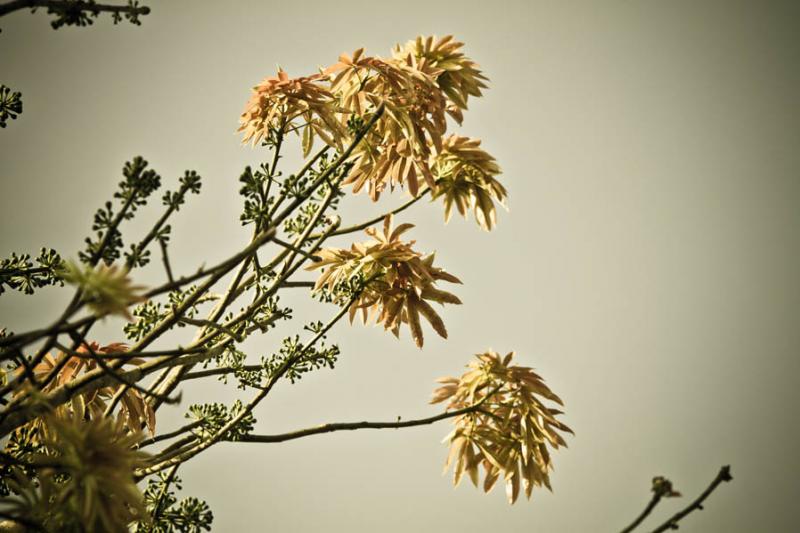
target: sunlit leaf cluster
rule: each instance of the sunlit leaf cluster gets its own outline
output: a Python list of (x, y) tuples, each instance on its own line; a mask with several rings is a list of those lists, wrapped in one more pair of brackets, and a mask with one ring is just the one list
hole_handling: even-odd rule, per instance
[[(465, 219), (471, 209), (479, 226), (490, 231), (496, 224), (496, 206), (505, 204), (507, 191), (498, 180), (500, 168), (478, 139), (450, 133), (448, 127), (463, 122), (468, 102), (481, 96), (487, 80), (475, 62), (463, 54), (463, 44), (449, 37), (420, 37), (394, 48), (389, 57), (370, 56), (360, 49), (313, 75), (291, 79), (282, 69), (255, 87), (239, 123), (244, 142), (270, 149), (269, 161), (246, 167), (238, 181), (243, 207), (238, 219), (251, 235), (228, 257), (215, 257), (188, 273), (182, 261), (171, 264), (172, 216), (202, 185), (195, 171), (186, 171), (176, 189), (161, 194), (161, 214), (139, 240), (128, 241), (126, 222), (138, 216), (161, 184), (161, 178), (141, 156), (126, 163), (114, 196), (94, 214), (91, 235), (76, 264), (44, 249), (35, 264), (27, 254), (0, 263), (0, 285), (30, 293), (37, 287), (66, 281), (76, 292), (56, 323), (16, 335), (0, 329), (0, 386), (5, 406), (0, 408), (0, 436), (7, 436), (1, 473), (19, 481), (0, 482), (0, 492), (10, 493), (16, 507), (10, 516), (55, 531), (79, 530), (156, 532), (209, 530), (214, 517), (205, 502), (192, 497), (178, 501), (178, 467), (221, 441), (280, 442), (322, 432), (399, 425), (367, 422), (325, 424), (280, 435), (258, 435), (254, 410), (279, 382), (295, 383), (311, 372), (336, 366), (341, 349), (326, 336), (345, 317), (379, 324), (396, 336), (406, 327), (418, 348), (424, 347), (423, 321), (443, 339), (449, 336), (437, 305), (460, 305), (462, 300), (441, 286), (462, 281), (436, 264), (434, 253), (417, 252), (416, 241), (402, 239), (414, 224), (394, 225), (393, 216), (427, 196), (443, 203), (446, 222), (455, 208)], [(561, 402), (531, 369), (510, 364), (511, 357), (489, 352), (480, 355), (463, 377), (445, 379), (433, 401), (447, 403), (447, 411), (431, 418), (403, 423), (402, 428), (452, 417), (456, 427), (448, 439), (457, 484), (465, 472), (477, 484), (481, 467), (486, 491), (503, 478), (512, 504), (523, 486), (529, 498), (533, 486), (549, 485), (550, 451), (566, 444), (559, 432), (570, 432), (545, 402)], [(176, 390), (182, 382), (209, 378), (233, 382), (248, 398), (231, 404), (201, 403), (188, 406), (190, 423), (155, 434), (156, 410), (180, 397)], [(336, 212), (345, 193), (366, 191), (373, 202), (396, 187), (410, 192), (412, 199), (367, 221), (345, 226)], [(295, 294), (338, 305), (323, 321), (310, 316), (303, 327), (270, 340), (270, 348), (255, 354), (251, 337), (270, 333), (292, 317)], [(89, 330), (107, 314), (128, 318), (123, 330), (132, 345), (87, 343)], [(130, 279), (136, 268), (150, 266), (159, 251), (166, 279), (145, 291)], [(293, 135), (305, 159), (298, 171), (285, 173), (278, 168)], [(330, 241), (364, 229), (370, 239), (344, 248), (330, 245)], [(181, 333), (177, 328), (193, 328), (193, 336), (169, 347), (156, 345)], [(147, 458), (133, 450), (152, 445), (159, 450)], [(149, 483), (143, 496), (132, 481), (134, 476)], [(149, 439), (140, 442), (141, 430), (149, 430)]]
[[(366, 190), (375, 201), (386, 188), (405, 187), (415, 197), (426, 187), (438, 195), (445, 195), (447, 213), (454, 202), (463, 215), (468, 204), (481, 213), (478, 223), (490, 230), (495, 221), (492, 200), (502, 202), (506, 192), (496, 179), (500, 171), (491, 156), (484, 151), (475, 152), (480, 141), (458, 137), (447, 137), (447, 114), (461, 125), (469, 97), (480, 97), (487, 81), (476, 63), (462, 53), (463, 44), (447, 36), (442, 38), (421, 37), (395, 47), (388, 58), (367, 55), (363, 48), (340, 56), (338, 62), (312, 76), (291, 78), (282, 70), (255, 87), (240, 120), (244, 142), (268, 140), (278, 132), (301, 131), (304, 156), (310, 154), (316, 136), (341, 153), (343, 145), (352, 141), (363, 125), (381, 107), (384, 111), (375, 124), (354, 148), (348, 160), (352, 164), (342, 184), (351, 185), (354, 193)], [(439, 181), (448, 185), (444, 191), (439, 191)]]
[(476, 220), (483, 229), (490, 230), (496, 225), (496, 213), (495, 202), (504, 205), (507, 194), (506, 189), (495, 177), (500, 173), (500, 169), (493, 157), (480, 148), (480, 140), (451, 135), (443, 142), (443, 148), (434, 158), (432, 167), (437, 180), (437, 186), (433, 193), (433, 199), (442, 197), (445, 209), (445, 222), (450, 221), (453, 205), (465, 219), (469, 210), (473, 209)]
[[(44, 383), (41, 392), (46, 393), (68, 384), (82, 375), (100, 368), (101, 362), (105, 362), (106, 366), (116, 357), (125, 355), (128, 346), (119, 342), (101, 347), (96, 343), (80, 345), (73, 355), (62, 353), (56, 355), (46, 354), (42, 361), (31, 370), (38, 383)], [(26, 426), (18, 429), (16, 433), (25, 432), (29, 426), (37, 430), (33, 436), (35, 442), (51, 437), (52, 428), (50, 424), (54, 418), (102, 419), (110, 401), (123, 385), (119, 383), (74, 395), (70, 402), (51, 410), (52, 416), (36, 418)], [(120, 398), (120, 410), (117, 417), (126, 429), (133, 432), (139, 432), (144, 426), (154, 435), (156, 422), (154, 409), (136, 389), (128, 388)], [(125, 359), (125, 364), (136, 366), (143, 364), (144, 359), (133, 357)], [(18, 388), (18, 395), (28, 393), (28, 386)], [(18, 377), (25, 371), (19, 367), (15, 373)]]
[(424, 338), (421, 326), (420, 316), (424, 317), (440, 337), (447, 338), (447, 331), (441, 318), (429, 302), (455, 304), (462, 303), (456, 296), (437, 287), (435, 283), (442, 281), (461, 283), (459, 279), (434, 265), (434, 254), (424, 256), (412, 248), (415, 241), (405, 242), (399, 238), (414, 225), (402, 224), (393, 229), (391, 216), (387, 216), (384, 220), (382, 233), (370, 227), (365, 231), (373, 240), (363, 243), (354, 243), (350, 249), (326, 248), (319, 252), (320, 261), (310, 265), (307, 269), (324, 269), (316, 282), (315, 289), (325, 288), (332, 293), (339, 284), (347, 284), (354, 276), (359, 275), (370, 280), (350, 308), (351, 322), (360, 310), (365, 325), (372, 317), (380, 324), (398, 336), (402, 324), (407, 324), (417, 346), (422, 347)]
[(550, 487), (549, 474), (553, 467), (549, 449), (557, 449), (567, 444), (559, 432), (573, 433), (570, 428), (556, 418), (562, 412), (546, 405), (548, 401), (562, 406), (562, 400), (546, 386), (541, 377), (530, 368), (511, 364), (513, 352), (503, 357), (492, 350), (478, 355), (468, 366), (469, 370), (459, 378), (449, 377), (439, 379), (442, 386), (435, 391), (431, 403), (447, 402), (447, 408), (456, 410), (479, 404), (479, 409), (454, 418), (455, 429), (444, 439), (451, 447), (444, 469), (454, 468), (454, 484), (458, 485), (465, 472), (476, 487), (479, 482), (479, 472), (482, 468), (484, 473), (483, 489), (487, 492), (500, 480), (504, 481), (509, 502), (514, 503), (518, 498), (521, 485), (529, 499), (535, 486)]

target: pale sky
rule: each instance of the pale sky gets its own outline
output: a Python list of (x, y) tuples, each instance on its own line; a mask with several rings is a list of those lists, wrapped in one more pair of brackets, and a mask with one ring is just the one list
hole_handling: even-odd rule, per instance
[[(439, 375), (459, 375), (474, 352), (516, 350), (519, 363), (534, 367), (566, 402), (565, 421), (577, 432), (554, 457), (553, 489), (510, 507), (500, 486), (488, 495), (441, 475), (449, 422), (420, 428), (339, 433), (278, 444), (220, 444), (180, 469), (185, 495), (204, 498), (215, 512), (215, 531), (507, 531), (572, 532), (621, 530), (644, 508), (653, 475), (667, 475), (685, 497), (663, 502), (642, 530), (650, 530), (701, 492), (723, 464), (731, 464), (734, 481), (719, 488), (705, 507), (680, 525), (685, 532), (792, 531), (796, 526), (800, 468), (797, 449), (800, 287), (800, 158), (798, 38), (800, 3), (780, 2), (619, 0), (602, 2), (154, 1), (141, 27), (113, 26), (107, 16), (88, 28), (50, 29), (48, 16), (22, 12), (0, 19), (0, 82), (23, 92), (24, 113), (0, 133), (0, 253), (32, 252), (45, 245), (75, 258), (97, 207), (113, 193), (124, 161), (140, 154), (161, 174), (167, 188), (188, 168), (204, 176), (204, 192), (182, 209), (174, 225), (173, 267), (184, 273), (217, 262), (246, 242), (250, 231), (239, 226), (238, 176), (245, 165), (267, 159), (267, 152), (242, 146), (234, 129), (251, 87), (280, 65), (292, 75), (308, 74), (361, 46), (377, 56), (419, 34), (455, 35), (492, 80), (485, 97), (472, 104), (460, 133), (481, 138), (503, 167), (510, 208), (492, 234), (456, 217), (445, 227), (440, 204), (418, 204), (397, 221), (417, 223), (410, 237), (465, 283), (454, 290), (465, 304), (441, 312), (451, 336), (446, 342), (429, 333), (422, 351), (404, 334), (398, 341), (378, 327), (341, 324), (330, 335), (343, 348), (338, 366), (280, 386), (256, 412), (260, 433), (275, 433), (325, 422), (408, 419), (438, 413), (427, 401)], [(33, 298), (2, 295), (0, 324), (16, 330), (41, 326), (55, 319), (70, 292), (48, 289)], [(159, 430), (178, 428), (189, 402), (232, 401), (239, 392), (214, 383), (186, 388), (183, 405), (159, 411)], [(406, 200), (399, 192), (372, 206), (363, 195), (346, 203), (341, 214), (348, 225)], [(310, 306), (298, 291), (294, 325), (331, 316), (336, 309)], [(270, 336), (247, 343), (254, 360), (273, 349), (280, 338)], [(118, 323), (108, 322), (96, 333), (101, 343), (121, 340)], [(139, 281), (157, 284), (160, 271), (151, 268)], [(299, 161), (287, 157), (286, 173)]]

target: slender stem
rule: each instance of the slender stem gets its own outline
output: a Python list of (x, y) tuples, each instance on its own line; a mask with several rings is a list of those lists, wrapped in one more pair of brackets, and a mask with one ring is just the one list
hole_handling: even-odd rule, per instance
[(300, 248), (289, 243), (287, 243), (275, 237), (273, 237), (272, 241), (277, 244), (294, 252), (304, 256), (309, 259), (315, 262), (319, 262), (322, 258), (310, 254)]
[(159, 239), (159, 244), (162, 254), (162, 262), (169, 282), (174, 284), (175, 282), (174, 278), (168, 255), (167, 244), (161, 239)]
[(668, 530), (678, 528), (678, 522), (694, 511), (703, 509), (703, 501), (723, 482), (728, 482), (733, 479), (730, 472), (730, 465), (722, 466), (717, 475), (706, 490), (695, 500), (688, 506), (674, 515), (651, 533), (662, 533)]
[(271, 443), (283, 442), (318, 434), (347, 430), (395, 428), (394, 429), (427, 425), (443, 420), (478, 411), (483, 403), (489, 396), (487, 395), (484, 399), (470, 406), (454, 411), (447, 412), (426, 418), (392, 422), (368, 422), (330, 423), (282, 434), (270, 435), (244, 435), (238, 440), (242, 442)]
[[(13, 347), (11, 346), (21, 347), (34, 342), (46, 336), (59, 334), (74, 330), (95, 319), (95, 316), (88, 316), (74, 322), (68, 322), (60, 321), (46, 328), (21, 333), (0, 339), (0, 347)], [(3, 359), (7, 358), (4, 354)]]
[(384, 214), (359, 224), (346, 227), (336, 231), (330, 236), (337, 236), (351, 233), (363, 230), (373, 225), (382, 221), (387, 215), (394, 215), (403, 211), (410, 207), (419, 201), (429, 193), (431, 189), (425, 189), (424, 191), (404, 204), (395, 209)]
[(201, 420), (197, 420), (181, 427), (171, 432), (160, 434), (144, 440), (139, 444), (138, 448), (142, 448), (159, 442), (173, 438), (202, 425), (203, 421)]
[[(135, 247), (135, 252), (140, 253), (145, 250), (152, 240), (155, 239), (171, 215), (178, 210), (180, 205), (189, 189), (189, 185), (183, 184), (177, 192), (178, 198), (174, 201), (170, 201), (167, 208), (160, 218), (156, 222), (145, 236)], [(163, 240), (159, 239), (167, 268), (171, 281), (171, 275), (166, 257), (166, 246)], [(132, 263), (128, 262), (125, 268), (131, 269)]]
[(238, 342), (244, 342), (244, 339), (242, 335), (223, 325), (218, 324), (210, 320), (202, 319), (195, 319), (183, 317), (180, 322), (199, 327), (212, 329), (227, 335)]
[(280, 286), (283, 288), (312, 288), (315, 286), (315, 282), (311, 281), (296, 281), (294, 282), (290, 281), (286, 281)]
[(637, 526), (643, 522), (645, 518), (649, 515), (660, 501), (663, 495), (659, 492), (655, 492), (653, 496), (641, 514), (627, 527), (623, 529), (621, 533), (629, 533), (633, 531)]
[(196, 379), (199, 379), (211, 376), (228, 374), (236, 372), (237, 370), (242, 371), (255, 371), (262, 370), (263, 366), (259, 364), (255, 364), (251, 365), (245, 365), (238, 367), (232, 367), (228, 366), (224, 367), (220, 367), (192, 372), (187, 373), (183, 376), (181, 381)]
[(0, 269), (0, 276), (12, 277), (19, 276), (28, 276), (46, 272), (52, 271), (53, 269), (49, 267), (30, 267), (32, 268), (15, 269)]
[[(298, 180), (303, 177), (330, 148), (329, 146), (324, 146), (310, 159), (305, 164), (301, 169), (296, 176)], [(285, 188), (283, 188), (271, 209), (266, 216), (270, 221), (287, 197), (289, 191)]]
[(169, 486), (173, 481), (180, 465), (175, 465), (169, 472), (165, 480), (164, 480), (162, 488), (155, 503), (154, 508), (152, 515), (152, 519), (156, 521), (161, 513), (162, 509), (161, 509), (165, 495), (168, 492)]

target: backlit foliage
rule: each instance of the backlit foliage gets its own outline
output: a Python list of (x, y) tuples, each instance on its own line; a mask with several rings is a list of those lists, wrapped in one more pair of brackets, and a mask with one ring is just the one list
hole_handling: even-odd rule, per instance
[(132, 320), (128, 308), (131, 304), (141, 301), (139, 293), (143, 287), (134, 285), (126, 270), (116, 266), (101, 265), (93, 268), (68, 261), (64, 263), (65, 269), (61, 276), (64, 281), (78, 286), (81, 291), (83, 301), (99, 316), (116, 314)]
[(480, 410), (458, 416), (454, 420), (455, 429), (444, 439), (451, 445), (445, 468), (454, 467), (454, 484), (458, 485), (464, 473), (478, 486), (480, 468), (484, 471), (483, 490), (488, 492), (500, 478), (504, 481), (509, 502), (514, 503), (518, 497), (521, 484), (529, 499), (534, 486), (545, 486), (550, 489), (549, 473), (553, 468), (549, 448), (556, 449), (567, 445), (559, 432), (573, 432), (555, 417), (562, 411), (546, 406), (545, 400), (563, 405), (561, 399), (546, 386), (541, 377), (530, 368), (511, 364), (514, 352), (502, 357), (492, 350), (478, 355), (468, 366), (469, 370), (459, 378), (448, 377), (437, 380), (443, 385), (435, 391), (431, 403), (447, 402), (447, 409), (457, 410), (480, 403)]
[(92, 531), (124, 532), (132, 521), (148, 518), (143, 497), (133, 478), (133, 470), (143, 464), (147, 456), (134, 448), (141, 439), (140, 432), (130, 432), (121, 420), (99, 418), (86, 421), (77, 416), (59, 417), (47, 415), (45, 424), (49, 429), (40, 452), (31, 457), (30, 464), (38, 465), (36, 482), (17, 469), (13, 478), (6, 482), (17, 497), (0, 500), (15, 516), (40, 530), (65, 532)]
[[(210, 529), (214, 517), (206, 503), (191, 497), (178, 500), (178, 467), (220, 442), (277, 442), (332, 430), (422, 425), (431, 419), (386, 423), (327, 424), (282, 435), (259, 435), (254, 410), (279, 382), (296, 383), (308, 373), (336, 366), (341, 349), (326, 336), (343, 317), (379, 324), (396, 336), (406, 326), (418, 348), (424, 345), (423, 320), (443, 339), (449, 335), (436, 304), (462, 304), (459, 298), (441, 286), (462, 281), (435, 264), (435, 255), (416, 251), (416, 241), (402, 239), (414, 224), (394, 224), (393, 217), (427, 195), (443, 204), (446, 223), (455, 208), (465, 219), (471, 209), (479, 226), (490, 231), (496, 224), (496, 206), (505, 204), (507, 190), (498, 180), (500, 167), (478, 139), (452, 133), (448, 127), (461, 124), (469, 101), (481, 96), (487, 80), (476, 63), (463, 53), (463, 44), (449, 37), (420, 37), (394, 48), (389, 57), (370, 56), (361, 48), (311, 75), (292, 78), (282, 69), (255, 86), (239, 121), (243, 142), (269, 149), (271, 156), (257, 166), (247, 167), (239, 179), (242, 209), (238, 218), (251, 234), (250, 241), (226, 258), (214, 258), (189, 272), (172, 267), (169, 250), (174, 237), (170, 218), (202, 187), (199, 174), (186, 170), (177, 189), (161, 195), (161, 214), (138, 241), (123, 240), (123, 226), (143, 212), (153, 194), (161, 188), (161, 176), (140, 156), (125, 164), (114, 196), (94, 213), (91, 232), (75, 264), (46, 248), (34, 262), (29, 255), (15, 254), (0, 263), (0, 295), (6, 287), (28, 293), (46, 285), (71, 284), (76, 292), (56, 323), (18, 334), (0, 328), (0, 437), (7, 438), (0, 466), (0, 492), (19, 523), (52, 531), (196, 532)], [(433, 402), (446, 402), (448, 411), (431, 418), (455, 420), (447, 465), (453, 465), (457, 484), (465, 472), (476, 485), (481, 467), (487, 492), (502, 477), (513, 504), (522, 486), (529, 498), (534, 485), (549, 485), (550, 451), (566, 444), (559, 432), (571, 431), (544, 402), (562, 403), (530, 368), (510, 365), (512, 355), (480, 354), (464, 377), (445, 379)], [(156, 410), (180, 397), (176, 390), (184, 380), (207, 379), (234, 382), (244, 397), (233, 403), (188, 403), (188, 424), (156, 433)], [(366, 192), (373, 202), (396, 188), (407, 190), (413, 199), (363, 223), (344, 227), (337, 211), (346, 192)], [(279, 340), (272, 332), (294, 318), (285, 289), (340, 306), (326, 321), (311, 319)], [(91, 327), (110, 314), (129, 319), (122, 329), (131, 345), (86, 343)], [(166, 280), (145, 292), (132, 281), (131, 273), (154, 263), (159, 250)], [(279, 166), (292, 135), (296, 136), (305, 161), (297, 172), (284, 174)], [(371, 239), (339, 247), (329, 242), (363, 229)], [(153, 344), (178, 338), (182, 328), (194, 330), (190, 338), (168, 348)], [(260, 335), (276, 342), (251, 343), (249, 338)], [(271, 346), (267, 352), (247, 353), (254, 346)], [(149, 457), (135, 450), (153, 445)], [(147, 487), (141, 495), (133, 476)]]
[(450, 221), (453, 205), (465, 219), (469, 209), (474, 209), (474, 214), (479, 226), (490, 231), (496, 224), (496, 215), (495, 202), (504, 204), (507, 194), (506, 190), (495, 177), (501, 171), (493, 157), (480, 148), (480, 140), (451, 135), (444, 142), (443, 148), (434, 159), (433, 172), (437, 179), (437, 186), (433, 194), (434, 199), (442, 197), (445, 209), (445, 222)]
[(506, 190), (495, 180), (500, 171), (490, 154), (477, 148), (479, 141), (456, 136), (447, 137), (447, 114), (461, 125), (469, 97), (481, 97), (487, 80), (476, 63), (462, 53), (463, 44), (447, 36), (440, 39), (419, 37), (403, 45), (397, 45), (388, 58), (366, 55), (363, 48), (340, 56), (338, 62), (311, 76), (291, 78), (281, 70), (255, 87), (240, 120), (244, 142), (259, 142), (275, 131), (302, 131), (303, 155), (309, 155), (316, 136), (338, 150), (351, 141), (361, 125), (382, 105), (385, 112), (350, 154), (351, 169), (342, 183), (351, 186), (356, 194), (365, 188), (374, 201), (387, 188), (406, 187), (414, 198), (424, 189), (431, 189), (436, 196), (444, 195), (447, 219), (454, 202), (463, 216), (468, 205), (475, 208), (479, 224), (487, 230), (495, 224), (493, 200), (503, 202)]
[[(73, 355), (58, 353), (55, 357), (49, 353), (33, 369), (33, 373), (38, 383), (45, 383), (40, 392), (46, 393), (68, 384), (85, 373), (98, 369), (100, 365), (97, 360), (105, 357), (107, 366), (112, 360), (110, 356), (123, 355), (127, 348), (125, 344), (117, 343), (101, 347), (96, 343), (81, 345)], [(36, 429), (37, 440), (52, 437), (50, 424), (54, 418), (101, 419), (111, 399), (123, 385), (115, 384), (75, 395), (70, 402), (54, 409), (51, 416), (38, 418), (27, 425)], [(152, 435), (155, 431), (155, 412), (137, 390), (128, 388), (120, 399), (120, 410), (117, 416), (120, 423), (130, 431), (137, 432), (143, 427), (147, 428)], [(138, 366), (145, 361), (139, 358), (127, 358), (124, 364)], [(18, 395), (27, 392), (27, 387), (21, 387), (18, 391)], [(22, 374), (22, 369), (18, 369), (17, 374)], [(24, 427), (17, 431), (25, 431)]]
[(408, 324), (413, 338), (418, 347), (422, 347), (424, 339), (419, 316), (424, 317), (441, 337), (447, 338), (447, 331), (441, 318), (429, 302), (456, 304), (462, 303), (455, 295), (437, 288), (435, 283), (442, 281), (461, 284), (460, 279), (433, 265), (434, 255), (423, 256), (412, 248), (415, 241), (404, 242), (399, 238), (414, 225), (402, 224), (393, 230), (391, 215), (384, 218), (382, 233), (370, 227), (365, 232), (374, 239), (364, 243), (354, 243), (349, 250), (332, 248), (319, 251), (320, 260), (307, 269), (325, 268), (315, 284), (316, 291), (324, 288), (333, 293), (338, 285), (347, 283), (356, 276), (371, 280), (350, 308), (350, 322), (360, 310), (364, 324), (374, 315), (377, 322), (398, 336), (402, 324)]

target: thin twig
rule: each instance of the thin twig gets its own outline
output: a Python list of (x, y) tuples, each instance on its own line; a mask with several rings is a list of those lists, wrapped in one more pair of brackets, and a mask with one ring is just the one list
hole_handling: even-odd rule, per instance
[(167, 277), (170, 283), (174, 284), (175, 282), (172, 271), (169, 259), (168, 254), (167, 246), (163, 239), (159, 239), (159, 244), (162, 254), (162, 262), (164, 266)]
[(662, 493), (656, 491), (651, 499), (641, 514), (627, 527), (623, 529), (621, 533), (629, 533), (633, 531), (637, 526), (643, 522), (645, 518), (649, 515), (660, 501), (662, 497)]
[(209, 320), (203, 319), (198, 319), (183, 317), (180, 322), (204, 328), (210, 328), (227, 335), (240, 343), (244, 342), (242, 335), (225, 326)]
[(730, 472), (730, 465), (722, 466), (717, 475), (706, 490), (695, 500), (688, 506), (674, 515), (651, 533), (662, 533), (671, 529), (678, 529), (678, 522), (694, 511), (703, 509), (703, 501), (723, 482), (728, 482), (733, 479)]
[(315, 286), (315, 282), (311, 281), (296, 281), (294, 282), (290, 281), (286, 281), (280, 286), (283, 288), (312, 288)]
[(402, 428), (429, 425), (439, 421), (479, 411), (482, 404), (494, 393), (490, 393), (478, 402), (470, 406), (454, 411), (447, 412), (426, 418), (392, 422), (370, 422), (330, 423), (282, 434), (270, 435), (244, 435), (237, 439), (242, 442), (274, 443), (297, 439), (313, 435), (344, 430)]
[(169, 472), (166, 478), (163, 482), (162, 490), (160, 492), (155, 503), (154, 508), (152, 514), (152, 519), (154, 522), (157, 521), (162, 510), (161, 507), (163, 505), (163, 501), (166, 494), (168, 492), (169, 486), (173, 481), (180, 465), (175, 465)]
[(293, 245), (285, 242), (273, 236), (272, 242), (273, 242), (305, 257), (315, 262), (321, 261), (321, 258), (310, 254), (300, 248)]
[(263, 365), (257, 364), (250, 365), (243, 365), (239, 367), (231, 367), (229, 366), (203, 370), (187, 373), (183, 376), (181, 381), (204, 378), (211, 376), (229, 374), (238, 371), (244, 371), (246, 372), (263, 370)]
[(389, 215), (394, 215), (399, 213), (410, 207), (419, 201), (429, 193), (431, 189), (425, 189), (421, 193), (404, 204), (393, 210), (362, 223), (346, 227), (336, 231), (330, 236), (337, 236), (357, 232), (365, 229), (384, 220), (385, 217)]
[(162, 441), (171, 439), (195, 428), (203, 424), (203, 420), (197, 420), (181, 427), (171, 432), (158, 435), (145, 439), (139, 444), (138, 448), (142, 448)]

